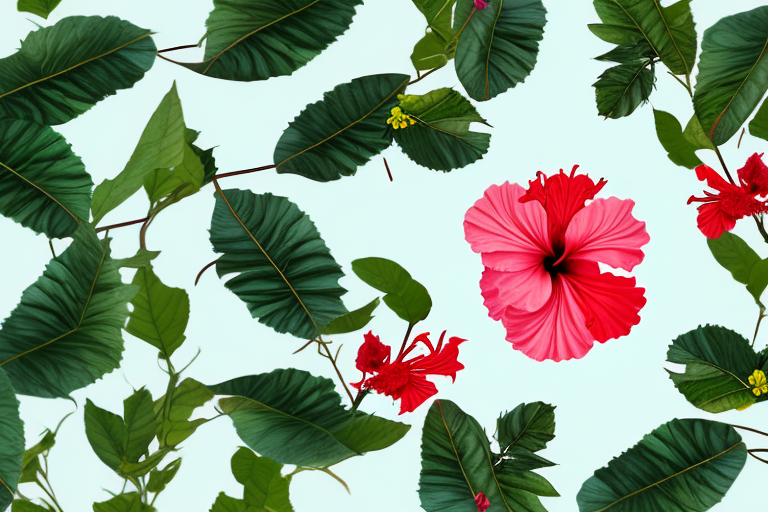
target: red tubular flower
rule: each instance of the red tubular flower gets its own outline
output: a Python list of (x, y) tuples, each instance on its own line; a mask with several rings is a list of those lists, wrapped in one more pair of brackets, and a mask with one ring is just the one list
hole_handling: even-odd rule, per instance
[[(455, 381), (456, 373), (465, 367), (457, 361), (459, 353), (458, 346), (466, 340), (456, 337), (449, 338), (448, 343), (444, 345), (445, 330), (441, 335), (436, 348), (429, 339), (429, 333), (420, 334), (402, 351), (394, 361), (390, 361), (390, 348), (384, 345), (370, 331), (365, 337), (365, 343), (359, 348), (356, 366), (363, 374), (362, 380), (351, 385), (360, 390), (371, 390), (391, 397), (395, 400), (401, 400), (400, 414), (413, 411), (437, 392), (436, 386), (425, 377), (432, 375), (449, 376)], [(430, 352), (425, 355), (417, 355), (406, 359), (421, 343)]]
[(747, 161), (744, 167), (738, 170), (739, 185), (733, 184), (723, 179), (715, 170), (708, 166), (701, 165), (696, 168), (697, 179), (705, 182), (718, 193), (704, 191), (705, 197), (690, 196), (688, 204), (695, 202), (702, 203), (698, 208), (697, 224), (700, 230), (707, 238), (714, 239), (719, 237), (726, 231), (731, 231), (738, 219), (768, 211), (768, 205), (763, 198), (768, 195), (768, 167), (761, 161), (762, 154), (755, 153)]
[(481, 492), (475, 496), (475, 501), (477, 505), (478, 512), (485, 512), (490, 506), (490, 502), (485, 494)]
[(642, 261), (644, 254), (640, 248), (650, 240), (643, 224), (632, 216), (633, 201), (614, 198), (596, 199), (586, 206), (606, 184), (602, 179), (596, 184), (586, 175), (575, 175), (576, 166), (568, 176), (563, 171), (548, 178), (540, 172), (527, 191), (517, 184), (492, 185), (466, 214), (464, 225), (466, 238), (474, 251), (480, 253), (485, 267), (480, 285), (489, 316), (502, 322), (508, 332), (506, 338), (516, 348), (535, 360), (551, 359), (556, 361), (583, 357), (596, 341), (603, 343), (609, 339), (627, 335), (640, 320), (638, 313), (645, 303), (644, 289), (636, 287), (634, 278), (619, 277), (609, 272), (601, 272), (598, 262), (629, 271)]
[(481, 10), (487, 8), (490, 4), (490, 2), (486, 0), (474, 0), (474, 4), (476, 9)]

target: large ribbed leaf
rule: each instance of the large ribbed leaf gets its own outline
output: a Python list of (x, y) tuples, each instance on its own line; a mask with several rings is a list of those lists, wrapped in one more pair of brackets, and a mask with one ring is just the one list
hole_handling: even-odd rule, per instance
[(0, 369), (0, 511), (4, 511), (12, 503), (22, 470), (22, 461), (25, 443), (22, 420), (19, 415), (19, 403), (6, 372)]
[(314, 339), (329, 321), (347, 312), (340, 297), (347, 291), (337, 283), (343, 274), (310, 218), (293, 203), (284, 197), (239, 190), (227, 190), (217, 194), (211, 227), (211, 241), (216, 252), (224, 254), (217, 260), (216, 268), (220, 277), (237, 273), (224, 285), (246, 303), (253, 317), (279, 332), (307, 339)]
[(118, 270), (109, 257), (109, 243), (98, 239), (92, 227), (84, 223), (75, 233), (73, 242), (62, 254), (51, 261), (42, 276), (23, 293), (20, 303), (4, 321), (0, 333), (0, 367), (5, 369), (18, 393), (42, 397), (66, 397), (73, 391), (92, 383), (119, 366), (123, 349), (122, 328), (128, 315), (127, 303), (135, 293), (135, 287), (122, 284)]
[(81, 219), (88, 221), (91, 198), (92, 181), (79, 157), (74, 154), (64, 138), (50, 127), (23, 120), (0, 120), (0, 213), (39, 233), (43, 233), (50, 238), (59, 238), (71, 235), (76, 230)]
[(206, 43), (204, 62), (183, 65), (192, 70), (205, 75), (223, 79), (244, 81), (265, 80), (271, 77), (289, 75), (306, 64), (325, 49), (347, 30), (351, 23), (357, 7), (363, 0), (214, 0), (214, 8), (206, 22), (207, 31), (205, 37)]
[(306, 372), (293, 369), (277, 369), (270, 373), (238, 378), (208, 387), (217, 395), (234, 395), (219, 401), (220, 409), (230, 416), (241, 439), (253, 450), (280, 463), (311, 467), (327, 467), (364, 452), (383, 449), (395, 443), (407, 433), (410, 426), (343, 408), (332, 380), (313, 376)]
[(738, 433), (729, 425), (711, 421), (696, 419), (679, 420), (675, 419), (661, 426), (646, 436), (634, 447), (612, 461), (584, 483), (577, 497), (580, 512), (704, 512), (720, 502), (744, 466), (747, 456), (747, 450)]
[(647, 44), (669, 69), (673, 73), (679, 75), (690, 75), (695, 62), (697, 47), (697, 37), (690, 7), (690, 0), (681, 0), (669, 7), (662, 7), (660, 0), (594, 0), (594, 8), (604, 24), (588, 26), (596, 35), (605, 41), (620, 45)]
[(554, 465), (523, 448), (510, 445), (501, 445), (503, 455), (493, 453), (484, 430), (474, 418), (463, 411), (454, 403), (446, 400), (436, 400), (431, 407), (425, 421), (422, 440), (422, 466), (419, 484), (419, 493), (422, 507), (428, 512), (476, 512), (479, 508), (474, 498), (482, 492), (490, 502), (489, 512), (546, 512), (537, 496), (559, 496), (554, 488), (542, 477), (531, 470)]
[(668, 372), (677, 389), (695, 406), (710, 413), (717, 413), (733, 409), (743, 409), (755, 403), (756, 398), (748, 381), (753, 372), (760, 369), (760, 359), (746, 339), (731, 330), (717, 326), (704, 326), (680, 336), (674, 340), (667, 354), (667, 360), (672, 363), (685, 365), (685, 373)]
[(455, 56), (456, 73), (469, 96), (478, 101), (488, 100), (523, 82), (535, 66), (546, 22), (546, 10), (541, 0), (492, 0), (489, 7), (482, 10), (475, 9), (473, 0), (458, 0), (455, 14), (454, 27), (457, 31), (461, 30)]
[(525, 449), (531, 452), (535, 452), (545, 449), (548, 442), (555, 438), (555, 406), (539, 402), (526, 404), (522, 404), (499, 418), (497, 422), (497, 438), (500, 446), (509, 448), (518, 447)]
[(490, 134), (470, 131), (471, 123), (487, 123), (470, 102), (457, 91), (449, 88), (441, 88), (424, 95), (400, 95), (400, 108), (415, 120), (416, 124), (395, 130), (394, 136), (397, 143), (409, 157), (417, 163), (432, 169), (446, 171), (463, 167), (478, 160), (487, 152), (490, 142)]
[(723, 18), (705, 31), (702, 44), (702, 51), (694, 98), (694, 108), (705, 132), (716, 145), (724, 144), (734, 135), (756, 107), (768, 89), (768, 5), (750, 11)]
[(392, 109), (397, 103), (397, 94), (403, 91), (409, 80), (408, 75), (396, 74), (383, 74), (358, 78), (349, 83), (338, 85), (331, 91), (325, 93), (321, 101), (308, 105), (283, 133), (275, 149), (274, 158), (278, 173), (289, 173), (298, 174), (317, 181), (330, 181), (355, 174), (357, 168), (388, 147), (392, 140), (392, 131), (386, 123)]
[(50, 125), (62, 124), (90, 109), (94, 104), (121, 89), (131, 88), (152, 67), (156, 54), (156, 49), (149, 30), (142, 29), (115, 17), (93, 17), (73, 16), (62, 20), (52, 27), (42, 28), (30, 34), (23, 42), (18, 52), (0, 61), (0, 117), (23, 118)]

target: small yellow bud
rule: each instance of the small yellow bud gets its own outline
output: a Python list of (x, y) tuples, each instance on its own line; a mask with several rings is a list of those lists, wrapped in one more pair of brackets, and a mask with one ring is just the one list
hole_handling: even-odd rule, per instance
[(391, 125), (395, 129), (403, 129), (410, 125), (414, 125), (416, 121), (407, 114), (403, 113), (399, 106), (391, 109), (392, 116), (387, 120), (387, 124)]
[(757, 396), (768, 393), (768, 380), (764, 372), (760, 370), (755, 370), (751, 376), (749, 376), (748, 381), (751, 386), (753, 386), (752, 392)]

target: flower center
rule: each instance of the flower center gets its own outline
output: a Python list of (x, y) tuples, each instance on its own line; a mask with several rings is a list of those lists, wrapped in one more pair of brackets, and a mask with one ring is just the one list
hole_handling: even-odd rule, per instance
[(553, 277), (563, 272), (564, 270), (564, 266), (562, 261), (558, 262), (562, 256), (562, 254), (555, 253), (557, 254), (550, 256), (549, 255), (544, 258), (543, 263), (545, 270)]

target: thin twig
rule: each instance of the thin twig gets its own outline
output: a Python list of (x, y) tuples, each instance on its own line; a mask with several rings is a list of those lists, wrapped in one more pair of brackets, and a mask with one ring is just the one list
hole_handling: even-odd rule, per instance
[(747, 451), (748, 454), (761, 462), (768, 464), (768, 460), (762, 458), (754, 454), (754, 453), (759, 452), (768, 452), (768, 449), (753, 449)]
[(393, 177), (387, 162), (386, 158), (383, 159), (383, 160), (390, 182), (393, 182)]
[(419, 76), (415, 79), (407, 84), (409, 86), (414, 84), (417, 83), (425, 78), (439, 69), (440, 69), (444, 66), (441, 66), (437, 68), (434, 68)]
[(763, 238), (766, 243), (768, 243), (768, 231), (767, 233), (764, 225), (763, 222), (762, 213), (759, 217), (756, 213), (753, 217), (757, 225), (759, 231)]
[(732, 424), (731, 426), (734, 428), (752, 432), (758, 434), (768, 437), (768, 433), (767, 433), (751, 428)]
[(743, 137), (745, 133), (745, 128), (742, 128), (742, 130), (738, 141), (737, 148), (738, 149), (740, 149), (740, 145)]
[(327, 343), (320, 343), (320, 346), (325, 349), (327, 357), (329, 359), (349, 398), (351, 403), (354, 403), (355, 400), (347, 385), (346, 381), (343, 377), (336, 363), (332, 357), (330, 350), (328, 347)]
[(730, 182), (735, 185), (735, 182), (732, 177), (728, 170), (724, 160), (717, 146), (713, 145), (715, 151), (726, 175)]
[(188, 45), (184, 45), (170, 48), (161, 50), (158, 50), (158, 54), (180, 50), (198, 47), (198, 45), (196, 44), (192, 44)]
[(202, 270), (198, 273), (194, 283), (196, 287), (203, 274), (207, 269), (216, 264), (219, 258), (217, 258), (217, 259), (209, 263), (201, 269)]
[(415, 324), (409, 323), (403, 342), (400, 351), (398, 355), (398, 357), (403, 354), (404, 351), (412, 330)]
[(693, 95), (693, 94), (691, 90), (689, 85), (688, 85), (684, 82), (677, 76), (670, 71), (667, 73), (671, 76), (681, 84), (687, 91), (691, 97), (692, 99)]
[(265, 170), (276, 168), (277, 166), (273, 164), (264, 166), (250, 169), (238, 171), (221, 174), (217, 174), (214, 179), (220, 179), (233, 176), (251, 173), (260, 171)]
[(143, 223), (149, 220), (149, 217), (145, 217), (143, 218), (112, 225), (101, 227), (96, 229), (96, 233), (108, 230), (113, 229), (124, 227), (137, 224)]
[(49, 238), (48, 240), (49, 244), (49, 247), (52, 254), (53, 258), (56, 258), (57, 257), (52, 241), (53, 240)]
[(764, 307), (760, 306), (759, 317), (757, 322), (751, 347), (755, 348), (754, 347), (758, 333), (761, 322), (764, 317), (765, 309)]

